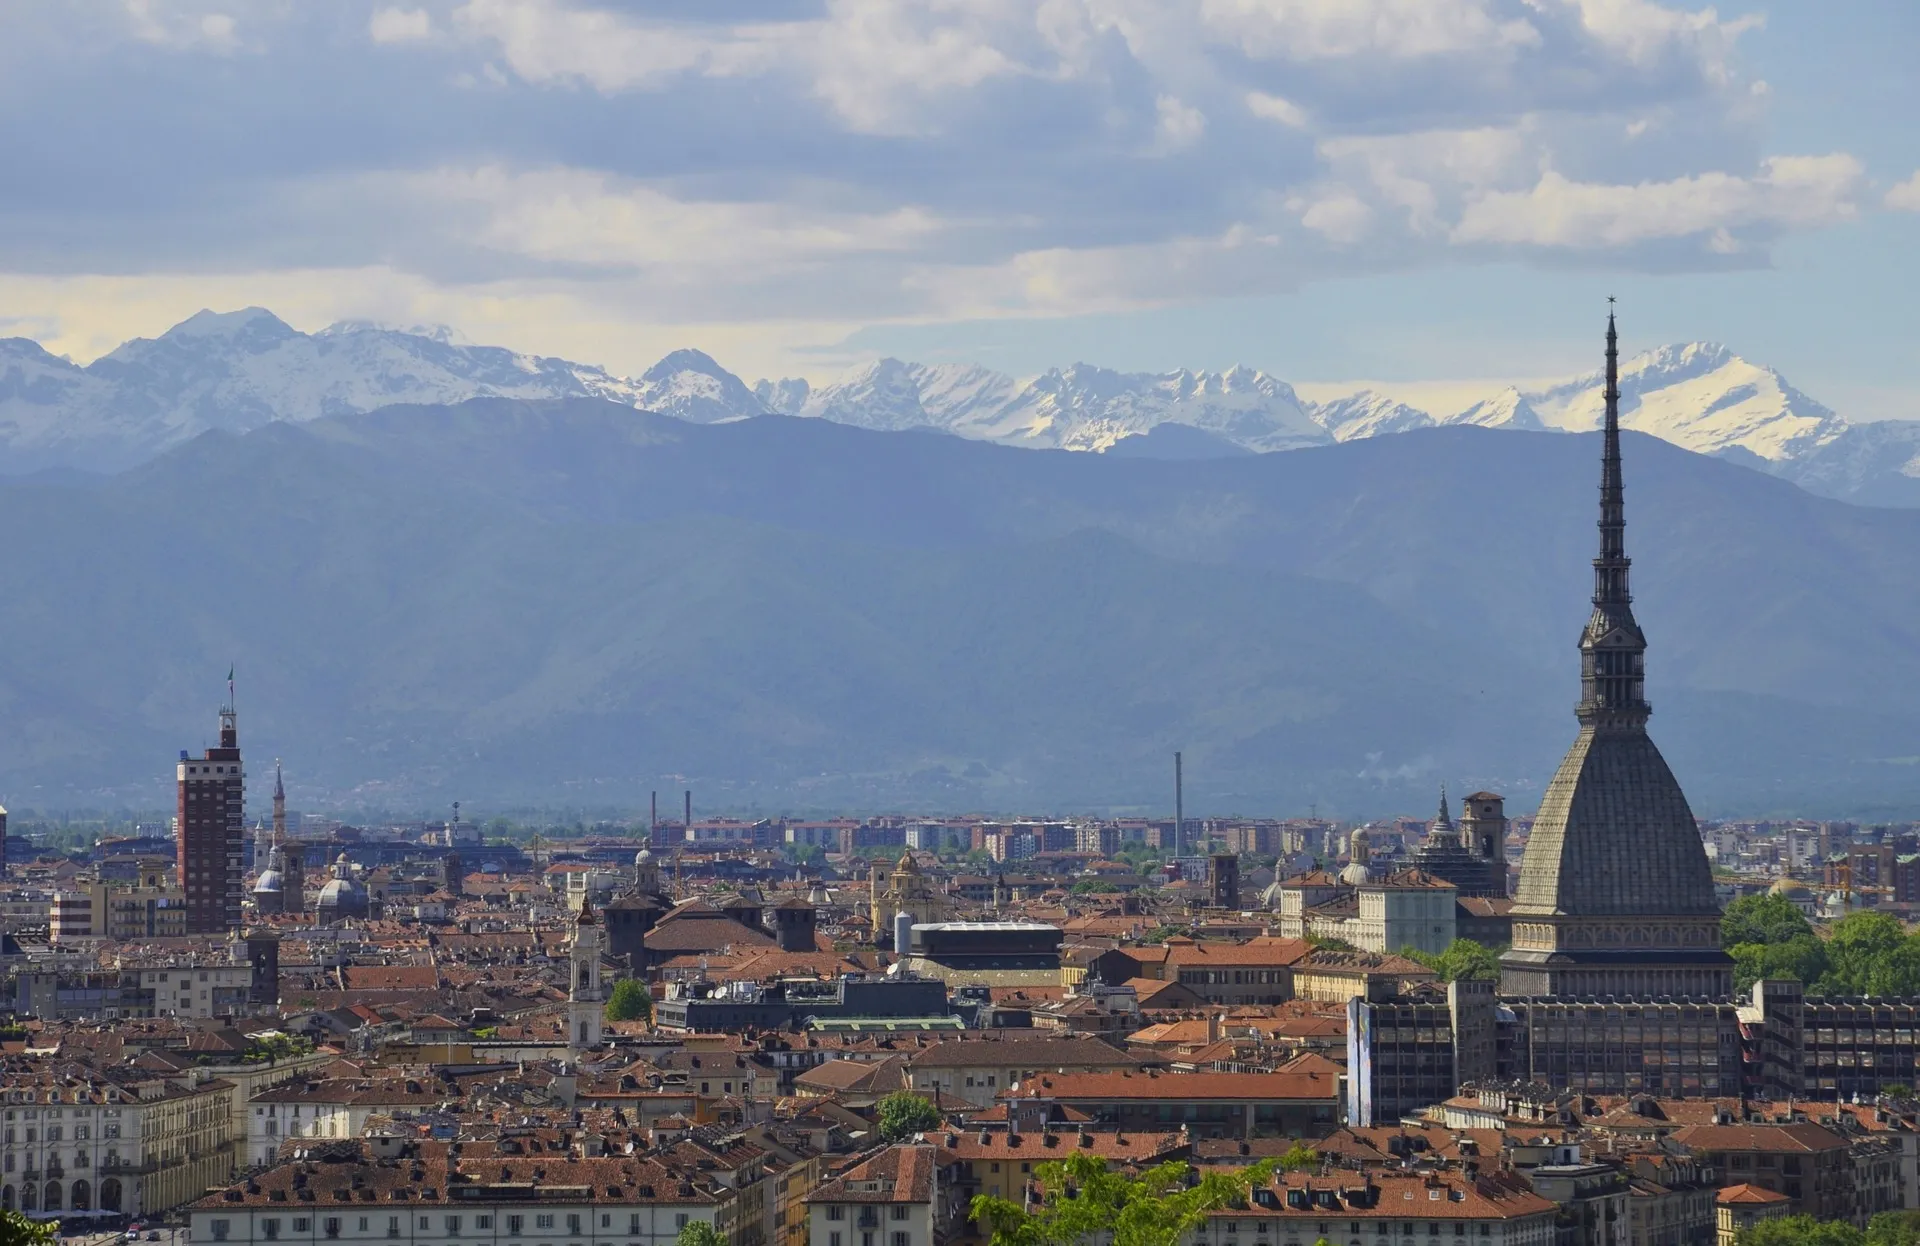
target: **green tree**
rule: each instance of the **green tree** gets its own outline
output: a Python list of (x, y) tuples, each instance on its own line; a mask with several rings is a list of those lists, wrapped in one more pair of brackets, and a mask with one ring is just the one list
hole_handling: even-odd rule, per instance
[(1103, 879), (1095, 878), (1086, 878), (1075, 882), (1069, 890), (1071, 894), (1082, 895), (1097, 893), (1117, 892), (1119, 888), (1111, 882)]
[(1870, 1219), (1865, 1236), (1867, 1246), (1920, 1246), (1920, 1210), (1881, 1212)]
[(1210, 1170), (1189, 1185), (1194, 1170), (1184, 1161), (1172, 1161), (1151, 1168), (1134, 1177), (1110, 1170), (1100, 1158), (1077, 1152), (1064, 1159), (1037, 1164), (1034, 1175), (1044, 1194), (1037, 1209), (986, 1194), (974, 1197), (969, 1216), (991, 1230), (990, 1246), (1072, 1246), (1104, 1238), (1114, 1246), (1175, 1246), (1186, 1234), (1204, 1224), (1211, 1212), (1246, 1198), (1251, 1186), (1269, 1181), (1275, 1162), (1267, 1160), (1243, 1170)]
[(626, 978), (618, 981), (614, 987), (604, 1011), (605, 1020), (612, 1021), (650, 1020), (652, 1016), (652, 1001), (644, 985), (636, 979)]
[(938, 1128), (942, 1120), (941, 1112), (931, 1101), (919, 1095), (904, 1090), (891, 1093), (878, 1101), (878, 1126), (882, 1137), (889, 1142), (897, 1142)]
[(1836, 923), (1825, 946), (1830, 968), (1817, 985), (1826, 994), (1902, 996), (1920, 993), (1920, 941), (1906, 935), (1898, 920), (1887, 914), (1871, 910), (1854, 913)]
[(1865, 1246), (1867, 1235), (1850, 1224), (1838, 1221), (1819, 1221), (1806, 1214), (1763, 1220), (1735, 1237), (1735, 1246)]
[(710, 1222), (691, 1220), (677, 1232), (675, 1246), (727, 1246), (727, 1240)]
[(1784, 943), (1792, 939), (1813, 934), (1812, 927), (1798, 908), (1783, 896), (1760, 894), (1739, 897), (1730, 903), (1723, 912), (1721, 923), (1722, 945), (1729, 948), (1745, 944)]
[(1410, 946), (1403, 948), (1400, 954), (1435, 971), (1444, 982), (1451, 982), (1460, 979), (1498, 981), (1500, 975), (1499, 952), (1471, 939), (1457, 938), (1438, 954), (1424, 953)]
[(1318, 1167), (1320, 1163), (1319, 1153), (1300, 1142), (1295, 1142), (1280, 1158), (1278, 1162), (1279, 1169), (1290, 1172), (1299, 1171), (1309, 1171)]
[(0, 1246), (50, 1246), (59, 1240), (58, 1221), (41, 1222), (30, 1219), (18, 1212), (9, 1209), (0, 1211)]
[(1746, 943), (1728, 946), (1735, 963), (1735, 984), (1737, 992), (1748, 993), (1755, 981), (1762, 979), (1789, 979), (1811, 985), (1821, 980), (1829, 968), (1827, 948), (1815, 935), (1808, 933), (1780, 943)]

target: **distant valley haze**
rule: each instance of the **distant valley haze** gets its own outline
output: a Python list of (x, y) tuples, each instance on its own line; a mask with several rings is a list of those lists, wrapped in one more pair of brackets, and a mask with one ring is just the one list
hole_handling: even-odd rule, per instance
[[(160, 794), (171, 755), (204, 734), (229, 660), (244, 674), (243, 738), (252, 757), (281, 756), (310, 804), (435, 809), (450, 801), (642, 808), (650, 790), (695, 787), (704, 808), (1156, 809), (1169, 803), (1168, 754), (1185, 751), (1191, 812), (1364, 815), (1427, 807), (1441, 782), (1499, 789), (1529, 809), (1569, 734), (1592, 553), (1596, 436), (1544, 429), (1590, 423), (1591, 379), (1494, 399), (1448, 421), (1368, 399), (1312, 404), (1263, 374), (1133, 376), (1067, 367), (1024, 385), (983, 371), (882, 362), (820, 389), (747, 384), (691, 350), (638, 378), (364, 326), (305, 336), (256, 311), (205, 316), (79, 370), (14, 341), (4, 409), (20, 474), (0, 481), (0, 514), (36, 540), (8, 543), (0, 623), (14, 656), (1, 681), (0, 781), (20, 804), (138, 805)], [(1720, 436), (1715, 456), (1629, 434), (1627, 514), (1658, 738), (1702, 812), (1866, 811), (1920, 796), (1920, 716), (1904, 692), (1920, 674), (1920, 509), (1848, 505), (1781, 476), (1859, 432), (1764, 368), (1714, 347), (1647, 352), (1626, 371), (1649, 422), (1671, 437)]]

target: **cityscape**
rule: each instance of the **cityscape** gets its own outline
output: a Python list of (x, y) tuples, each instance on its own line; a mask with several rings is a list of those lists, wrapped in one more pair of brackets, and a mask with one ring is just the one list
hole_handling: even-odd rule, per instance
[(71, 0), (0, 9), (0, 1242), (0, 1246), (1920, 1246), (1920, 126), (1920, 5), (1592, 0)]
[(1616, 322), (1608, 314), (1591, 616), (1580, 634), (1575, 737), (1534, 814), (1514, 817), (1496, 792), (1439, 793), (1435, 816), (1367, 822), (1185, 817), (1183, 757), (1173, 756), (1171, 818), (924, 816), (696, 819), (691, 790), (654, 797), (646, 818), (579, 837), (492, 837), (473, 820), (362, 827), (289, 811), (282, 762), (271, 765), (271, 815), (247, 822), (249, 767), (231, 673), (212, 746), (179, 752), (172, 829), (54, 852), (7, 834), (4, 956), (13, 989), (6, 1095), (18, 1120), (0, 1154), (0, 1208), (86, 1230), (177, 1216), (195, 1241), (563, 1237), (688, 1241), (708, 1231), (731, 1246), (815, 1246), (885, 1229), (895, 1246), (966, 1241), (982, 1232), (979, 1198), (1031, 1206), (1050, 1160), (1232, 1171), (1271, 1161), (1246, 1198), (1207, 1209), (1197, 1233), (1296, 1244), (1343, 1217), (1354, 1234), (1441, 1234), (1576, 1244), (1727, 1242), (1783, 1216), (1861, 1224), (1919, 1199), (1920, 940), (1903, 929), (1920, 895), (1915, 826), (1699, 821), (1648, 732), (1647, 643), (1632, 609)]

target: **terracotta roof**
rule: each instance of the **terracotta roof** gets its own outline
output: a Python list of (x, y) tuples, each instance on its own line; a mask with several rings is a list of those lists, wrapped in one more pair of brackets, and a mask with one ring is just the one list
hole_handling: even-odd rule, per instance
[(1026, 1068), (1088, 1067), (1109, 1068), (1138, 1066), (1141, 1058), (1095, 1038), (1081, 1037), (1021, 1037), (988, 1039), (969, 1038), (938, 1043), (911, 1056), (913, 1069), (953, 1068), (983, 1066), (1014, 1066)]
[(419, 966), (345, 966), (342, 972), (347, 988), (355, 990), (433, 989), (439, 985), (438, 972), (432, 965)]
[(1821, 1126), (1808, 1123), (1790, 1124), (1692, 1125), (1677, 1131), (1671, 1136), (1678, 1142), (1697, 1152), (1703, 1151), (1712, 1153), (1741, 1151), (1809, 1153), (1847, 1149), (1846, 1139)]
[(949, 1131), (929, 1137), (940, 1144), (944, 1161), (1021, 1159), (1032, 1160), (1061, 1159), (1072, 1153), (1090, 1154), (1106, 1160), (1143, 1161), (1169, 1157), (1188, 1148), (1188, 1140), (1183, 1134), (1103, 1131), (1078, 1131), (1067, 1128), (1034, 1133), (1010, 1133), (1004, 1130), (980, 1131)]
[(935, 1148), (929, 1145), (904, 1144), (894, 1146), (817, 1186), (806, 1198), (806, 1203), (931, 1203), (934, 1190)]
[(1558, 1205), (1532, 1191), (1521, 1179), (1504, 1174), (1470, 1177), (1457, 1173), (1406, 1173), (1377, 1169), (1322, 1177), (1299, 1173), (1277, 1175), (1269, 1188), (1255, 1191), (1252, 1203), (1247, 1208), (1215, 1211), (1210, 1218), (1321, 1221), (1337, 1217), (1344, 1220), (1445, 1221), (1507, 1220), (1554, 1216)]
[(1747, 1183), (1741, 1183), (1721, 1188), (1716, 1195), (1716, 1201), (1723, 1205), (1769, 1205), (1791, 1202), (1786, 1195)]
[(1173, 1074), (1128, 1071), (1085, 1073), (1044, 1074), (1024, 1080), (1013, 1097), (1086, 1101), (1146, 1100), (1229, 1101), (1332, 1101), (1336, 1095), (1336, 1077), (1309, 1068), (1301, 1071), (1262, 1073), (1201, 1072)]
[(1291, 966), (1303, 958), (1313, 949), (1305, 939), (1285, 939), (1262, 936), (1245, 943), (1169, 941), (1168, 963), (1175, 965), (1272, 966)]

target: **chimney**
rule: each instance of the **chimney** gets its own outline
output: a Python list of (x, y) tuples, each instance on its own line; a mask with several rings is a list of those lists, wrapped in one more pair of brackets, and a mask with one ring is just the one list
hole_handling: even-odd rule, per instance
[(1220, 1016), (1217, 1011), (1210, 1011), (1208, 1015), (1207, 1034), (1209, 1044), (1217, 1042), (1221, 1036), (1221, 1025)]
[(1183, 808), (1183, 775), (1182, 754), (1177, 751), (1174, 756), (1175, 767), (1176, 809), (1174, 844), (1174, 855), (1177, 859), (1182, 854), (1184, 829)]

